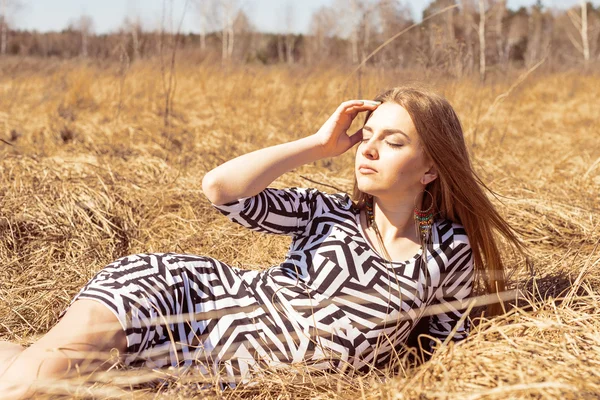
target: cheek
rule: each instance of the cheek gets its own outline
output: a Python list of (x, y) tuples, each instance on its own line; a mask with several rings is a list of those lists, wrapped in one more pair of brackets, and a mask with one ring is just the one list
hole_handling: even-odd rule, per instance
[(386, 164), (390, 166), (386, 170), (387, 174), (391, 180), (397, 181), (409, 179), (413, 177), (420, 177), (422, 164), (419, 157), (412, 157), (395, 157), (390, 159)]

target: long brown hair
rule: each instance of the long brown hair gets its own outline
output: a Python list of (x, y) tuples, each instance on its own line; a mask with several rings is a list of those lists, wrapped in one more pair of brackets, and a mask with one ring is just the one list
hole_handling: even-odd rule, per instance
[[(483, 189), (493, 193), (482, 181), (473, 170), (465, 142), (461, 123), (453, 108), (445, 98), (427, 89), (410, 86), (390, 88), (373, 99), (382, 102), (393, 102), (403, 107), (409, 114), (419, 136), (423, 152), (434, 164), (438, 172), (438, 177), (424, 188), (432, 195), (435, 216), (464, 225), (473, 253), (476, 277), (483, 277), (485, 292), (490, 294), (505, 291), (505, 279), (504, 266), (496, 240), (496, 232), (504, 237), (515, 249), (524, 255), (524, 247), (513, 230), (497, 211), (486, 195)], [(354, 187), (354, 199), (358, 208), (363, 208), (368, 195), (359, 190), (355, 178)], [(498, 315), (502, 310), (502, 305), (497, 303), (487, 307), (487, 316)], [(423, 210), (430, 205), (421, 204)], [(371, 116), (368, 112), (365, 122)], [(425, 202), (430, 196), (423, 196)]]

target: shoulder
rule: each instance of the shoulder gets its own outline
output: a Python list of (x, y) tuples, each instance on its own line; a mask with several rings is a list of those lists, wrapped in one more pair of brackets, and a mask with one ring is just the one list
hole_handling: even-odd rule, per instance
[(328, 193), (315, 188), (293, 187), (283, 189), (278, 189), (278, 190), (292, 194), (301, 198), (306, 201), (321, 205), (329, 209), (349, 209), (352, 207), (353, 203), (349, 195), (343, 192), (333, 193)]
[(445, 219), (436, 221), (436, 227), (438, 239), (441, 245), (450, 249), (470, 248), (470, 243), (464, 226), (460, 223)]
[(353, 203), (350, 197), (347, 193), (341, 192), (331, 194), (329, 193), (322, 192), (324, 197), (333, 206), (331, 207), (347, 210), (352, 209)]

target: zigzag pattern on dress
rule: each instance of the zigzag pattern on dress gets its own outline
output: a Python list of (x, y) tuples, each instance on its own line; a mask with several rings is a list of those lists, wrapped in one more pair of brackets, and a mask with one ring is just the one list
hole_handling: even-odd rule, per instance
[[(126, 332), (128, 346), (125, 364), (144, 365), (152, 368), (168, 366), (196, 366), (204, 374), (225, 374), (232, 385), (266, 366), (282, 367), (295, 363), (304, 363), (321, 370), (366, 369), (384, 364), (402, 347), (412, 328), (420, 319), (425, 306), (436, 304), (446, 305), (447, 312), (430, 317), (430, 335), (443, 341), (453, 330), (462, 317), (462, 311), (448, 305), (452, 301), (465, 299), (471, 294), (473, 275), (472, 253), (464, 228), (459, 224), (444, 220), (435, 221), (433, 228), (432, 243), (428, 245), (426, 263), (421, 252), (402, 262), (387, 263), (371, 248), (362, 231), (359, 212), (346, 194), (327, 194), (314, 189), (293, 188), (277, 189), (267, 188), (258, 195), (215, 207), (232, 221), (255, 231), (293, 236), (290, 248), (281, 264), (259, 271), (238, 269), (210, 257), (171, 253), (136, 254), (120, 258), (99, 271), (75, 297), (94, 299), (108, 306), (119, 319)], [(469, 330), (468, 320), (457, 328), (452, 340), (464, 340)]]

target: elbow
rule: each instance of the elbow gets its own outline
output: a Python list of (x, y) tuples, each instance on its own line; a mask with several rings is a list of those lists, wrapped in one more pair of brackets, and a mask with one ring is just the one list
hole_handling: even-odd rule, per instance
[(218, 180), (214, 176), (210, 170), (202, 180), (202, 190), (204, 194), (212, 204), (220, 205), (220, 198), (219, 194), (220, 192), (219, 188), (220, 186)]

